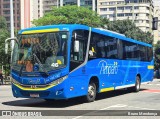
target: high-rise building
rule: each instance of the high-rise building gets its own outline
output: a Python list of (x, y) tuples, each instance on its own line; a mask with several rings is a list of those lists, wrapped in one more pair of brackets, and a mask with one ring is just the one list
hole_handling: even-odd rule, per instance
[[(5, 20), (6, 18), (8, 28), (10, 28), (10, 0), (0, 0), (0, 15), (4, 17), (5, 17)], [(14, 14), (14, 25), (15, 29), (20, 29), (21, 25), (20, 27), (20, 13), (21, 15), (20, 6), (20, 0), (13, 0), (13, 6), (14, 12), (13, 10)]]
[(154, 9), (153, 2), (152, 0), (98, 0), (97, 11), (102, 17), (106, 17), (107, 18), (111, 21), (116, 20), (120, 20), (129, 19), (133, 21), (136, 25), (138, 27), (143, 31), (145, 32), (149, 31), (152, 32), (152, 22), (154, 13)]
[(153, 31), (154, 35), (154, 44), (156, 44), (158, 40), (159, 42), (160, 40), (160, 0), (153, 0), (154, 6), (154, 16), (158, 21), (157, 25), (157, 29)]
[(38, 18), (43, 16), (43, 7), (42, 9), (43, 5), (43, 0), (21, 0), (21, 28), (24, 29), (22, 28), (27, 28), (33, 26), (32, 22), (34, 19), (38, 19)]
[(63, 5), (74, 5), (83, 6), (92, 7), (90, 8), (94, 11), (96, 11), (97, 7), (96, 9), (97, 4), (97, 0), (63, 0)]
[(41, 17), (46, 13), (52, 10), (52, 7), (59, 7), (67, 5), (72, 5), (83, 6), (87, 6), (91, 7), (92, 10), (96, 11), (97, 2), (96, 1), (98, 0), (21, 0), (21, 28), (27, 28), (33, 26), (32, 21), (35, 19), (37, 19)]
[(45, 13), (51, 10), (53, 6), (56, 7), (64, 6), (67, 5), (71, 5), (84, 6), (91, 7), (92, 10), (96, 11), (97, 1), (98, 0), (43, 0), (43, 7), (44, 13)]

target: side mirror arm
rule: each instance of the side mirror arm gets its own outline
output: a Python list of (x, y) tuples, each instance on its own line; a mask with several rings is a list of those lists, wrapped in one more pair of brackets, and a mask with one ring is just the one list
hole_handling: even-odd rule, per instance
[(16, 41), (16, 42), (18, 45), (19, 47), (19, 44), (17, 38), (9, 38), (5, 40), (5, 54), (8, 54), (8, 42), (12, 41), (12, 40)]

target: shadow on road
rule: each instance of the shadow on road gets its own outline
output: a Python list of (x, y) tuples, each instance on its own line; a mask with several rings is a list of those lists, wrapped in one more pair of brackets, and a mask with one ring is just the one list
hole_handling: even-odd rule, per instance
[[(51, 108), (49, 107), (56, 108), (60, 108), (67, 107), (75, 105), (79, 105), (84, 103), (86, 102), (84, 102), (82, 97), (77, 97), (79, 98), (74, 98), (66, 100), (58, 100), (50, 101), (46, 101), (42, 99), (23, 99), (14, 101), (2, 102), (3, 105), (15, 106), (26, 107), (32, 107), (47, 108)], [(97, 94), (97, 96), (96, 101), (109, 98), (115, 97), (123, 95), (130, 93), (132, 93), (132, 91), (130, 90), (118, 90), (114, 91), (108, 92)], [(141, 91), (145, 90), (147, 89), (141, 89)]]

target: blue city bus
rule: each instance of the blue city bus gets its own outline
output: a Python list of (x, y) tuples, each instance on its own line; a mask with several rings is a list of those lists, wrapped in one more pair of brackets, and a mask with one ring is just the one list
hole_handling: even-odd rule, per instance
[(83, 96), (86, 101), (90, 102), (95, 100), (97, 92), (98, 93), (126, 88), (131, 88), (137, 93), (140, 89), (140, 84), (151, 82), (153, 79), (153, 62), (153, 49), (152, 45), (129, 38), (122, 34), (100, 28), (92, 28), (88, 26), (77, 24), (61, 24), (59, 25), (53, 25), (41, 26), (20, 30), (13, 50), (12, 57), (11, 73), (12, 79), (12, 91), (14, 97), (35, 98), (39, 98), (47, 100), (57, 99), (67, 99), (75, 97)]

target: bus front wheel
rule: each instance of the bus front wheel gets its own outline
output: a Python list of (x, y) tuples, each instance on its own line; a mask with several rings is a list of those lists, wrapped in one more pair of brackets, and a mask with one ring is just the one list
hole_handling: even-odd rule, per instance
[(86, 96), (85, 97), (85, 101), (89, 102), (93, 102), (95, 100), (96, 96), (96, 87), (95, 83), (91, 81), (89, 84), (88, 88), (88, 92)]
[(134, 88), (134, 92), (139, 92), (140, 90), (140, 83), (141, 85), (140, 77), (138, 76), (136, 76), (136, 80)]

